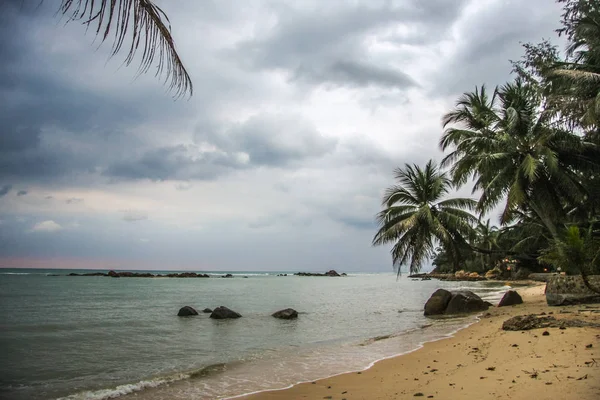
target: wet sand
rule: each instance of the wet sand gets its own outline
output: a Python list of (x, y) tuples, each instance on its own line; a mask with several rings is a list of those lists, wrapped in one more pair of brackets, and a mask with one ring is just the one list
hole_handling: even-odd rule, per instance
[(543, 295), (544, 285), (537, 286), (516, 289), (523, 297), (524, 303), (514, 306), (490, 309), (479, 322), (457, 333), (454, 337), (426, 344), (420, 349), (411, 353), (380, 361), (366, 371), (348, 373), (312, 382), (299, 384), (287, 389), (254, 394), (240, 398), (256, 400), (297, 399), (398, 399), (421, 398), (446, 399), (563, 399), (600, 400), (600, 329), (591, 327), (579, 328), (570, 327), (563, 330), (558, 328), (536, 329), (525, 331), (502, 331), (502, 322), (513, 316), (530, 314), (551, 313), (558, 319), (578, 319), (586, 321), (600, 323), (600, 305), (552, 307), (547, 306)]

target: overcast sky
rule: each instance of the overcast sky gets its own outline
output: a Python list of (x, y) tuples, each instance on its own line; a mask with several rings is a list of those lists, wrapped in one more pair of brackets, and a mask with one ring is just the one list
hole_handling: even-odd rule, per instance
[(370, 247), (383, 189), (392, 183), (395, 166), (441, 158), (437, 145), (441, 132), (440, 119), (461, 93), (483, 83), (492, 86), (510, 80), (510, 60), (522, 56), (521, 43), (554, 37), (561, 10), (552, 0), (302, 0), (186, 0), (157, 2), (170, 17), (177, 48), (194, 82), (194, 97), (176, 102), (152, 73), (136, 79), (136, 66), (122, 67), (123, 55), (108, 61), (109, 44), (100, 47), (80, 23), (66, 24), (55, 15), (55, 1), (13, 1), (0, 7), (0, 267), (59, 267), (228, 270), (300, 270), (391, 271), (390, 249)]

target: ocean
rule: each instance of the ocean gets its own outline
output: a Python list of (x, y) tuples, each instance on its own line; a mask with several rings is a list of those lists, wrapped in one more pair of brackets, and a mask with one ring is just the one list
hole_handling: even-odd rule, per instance
[[(141, 278), (69, 277), (67, 273), (91, 271), (0, 269), (0, 399), (129, 399), (198, 399), (229, 398), (252, 392), (287, 387), (296, 383), (368, 368), (375, 361), (415, 350), (426, 342), (441, 339), (474, 322), (477, 316), (437, 319), (424, 318), (423, 304), (438, 287), (472, 290), (488, 301), (497, 302), (507, 287), (489, 283), (424, 281), (401, 277), (398, 281), (393, 272), (376, 274), (358, 273), (343, 277), (277, 277), (278, 272), (231, 272), (235, 278), (219, 278), (228, 271), (213, 272), (211, 278)], [(187, 304), (199, 310), (224, 305), (243, 315), (237, 320), (211, 320), (207, 314), (185, 318), (177, 317), (178, 309)], [(300, 312), (298, 320), (278, 320), (270, 316), (275, 311), (290, 307)]]

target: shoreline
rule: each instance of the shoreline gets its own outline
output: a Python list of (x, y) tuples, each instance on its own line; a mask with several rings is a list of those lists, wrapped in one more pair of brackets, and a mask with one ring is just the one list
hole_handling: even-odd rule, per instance
[[(551, 313), (558, 318), (577, 318), (600, 323), (600, 306), (576, 306), (550, 307), (546, 305), (544, 293), (545, 284), (532, 283), (528, 286), (517, 288), (525, 303), (519, 305), (492, 309), (481, 314), (476, 321), (442, 339), (421, 343), (417, 349), (397, 355), (374, 361), (365, 370), (345, 372), (314, 381), (298, 383), (284, 388), (248, 393), (226, 398), (260, 400), (314, 398), (337, 399), (380, 399), (417, 397), (453, 399), (470, 398), (496, 399), (503, 397), (521, 399), (595, 399), (600, 398), (600, 365), (595, 360), (600, 354), (600, 328), (569, 328), (565, 330), (554, 328), (512, 332), (503, 331), (501, 327), (504, 320), (517, 315)], [(544, 363), (546, 358), (553, 359)]]
[(262, 390), (231, 396), (225, 397), (221, 400), (227, 400), (245, 398), (269, 392), (276, 392), (285, 391), (293, 388), (298, 385), (321, 381), (345, 375), (354, 374), (361, 374), (370, 369), (380, 362), (408, 355), (424, 348), (426, 344), (433, 343), (453, 338), (458, 333), (463, 330), (464, 330), (481, 321), (478, 315), (477, 319), (472, 321), (468, 324), (449, 333), (443, 337), (418, 343), (416, 348), (407, 351), (377, 359), (371, 362), (365, 367), (362, 369), (351, 370), (338, 373), (314, 380), (310, 380), (300, 381), (281, 388)]

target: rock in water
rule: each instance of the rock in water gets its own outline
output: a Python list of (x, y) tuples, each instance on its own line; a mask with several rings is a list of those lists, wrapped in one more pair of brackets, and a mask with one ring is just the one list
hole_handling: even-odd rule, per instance
[(504, 294), (498, 305), (498, 307), (509, 306), (523, 303), (523, 301), (521, 297), (516, 291), (510, 290)]
[(177, 315), (180, 316), (189, 316), (198, 315), (198, 313), (195, 309), (190, 306), (183, 306), (179, 311)]
[(429, 300), (426, 303), (424, 307), (424, 316), (433, 315), (439, 315), (444, 313), (449, 302), (452, 297), (452, 293), (443, 289), (439, 289), (433, 293)]
[(113, 270), (111, 270), (106, 274), (110, 277), (118, 278), (121, 276), (118, 273)]
[(214, 311), (209, 308), (205, 308), (203, 311), (203, 313), (211, 313)]
[(223, 319), (238, 318), (242, 317), (240, 314), (228, 308), (223, 306), (218, 306), (220, 307), (215, 308), (212, 313), (211, 312), (210, 318), (217, 319)]
[(288, 308), (276, 312), (272, 314), (273, 317), (281, 319), (295, 319), (298, 317), (298, 313), (295, 309)]
[(331, 270), (327, 272), (324, 274), (327, 276), (333, 276), (338, 277), (340, 276), (335, 270)]
[(446, 306), (445, 314), (458, 314), (475, 312), (487, 310), (489, 306), (477, 295), (470, 291), (459, 291), (457, 292), (452, 292), (452, 297), (448, 303), (447, 308)]

